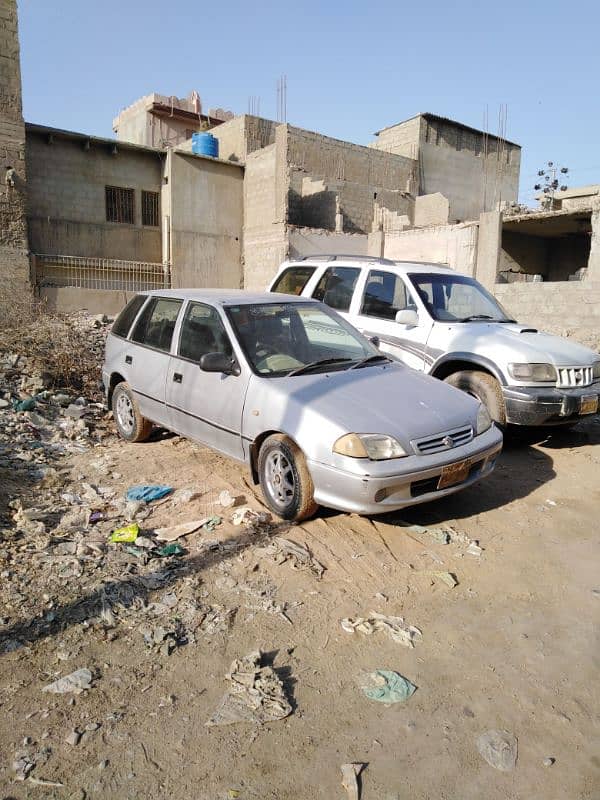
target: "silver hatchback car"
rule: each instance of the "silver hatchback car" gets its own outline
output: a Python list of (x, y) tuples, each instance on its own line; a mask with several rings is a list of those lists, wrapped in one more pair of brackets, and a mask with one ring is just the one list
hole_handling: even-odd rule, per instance
[(107, 339), (103, 381), (120, 437), (133, 443), (145, 440), (155, 424), (191, 438), (247, 464), (270, 509), (283, 519), (300, 520), (314, 514), (319, 504), (348, 512), (376, 514), (442, 497), (491, 473), (502, 445), (502, 437), (482, 404), (456, 389), (389, 359), (333, 310), (318, 302), (285, 295), (224, 290), (160, 290), (136, 295), (117, 318)]

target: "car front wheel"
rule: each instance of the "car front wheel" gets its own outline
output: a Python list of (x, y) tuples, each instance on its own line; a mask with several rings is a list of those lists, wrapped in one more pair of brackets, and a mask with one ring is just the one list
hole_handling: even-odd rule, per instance
[(129, 442), (141, 442), (146, 440), (150, 435), (153, 427), (152, 422), (141, 415), (137, 402), (129, 384), (122, 382), (117, 385), (113, 392), (111, 406), (119, 436)]
[(482, 402), (486, 407), (492, 419), (500, 426), (506, 426), (506, 415), (501, 386), (494, 376), (482, 371), (474, 370), (472, 371), (460, 371), (450, 375), (444, 380), (449, 384), (468, 393)]
[(261, 488), (268, 507), (278, 516), (285, 520), (301, 521), (313, 515), (318, 507), (314, 500), (314, 486), (302, 452), (294, 442), (282, 434), (275, 434), (268, 437), (261, 446), (258, 459), (258, 471)]

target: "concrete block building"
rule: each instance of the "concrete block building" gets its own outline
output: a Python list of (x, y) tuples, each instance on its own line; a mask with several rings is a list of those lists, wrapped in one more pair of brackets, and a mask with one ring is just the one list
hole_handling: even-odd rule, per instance
[[(115, 140), (23, 122), (16, 0), (0, 0), (0, 264), (0, 270), (11, 285), (35, 291), (55, 308), (116, 312), (132, 292), (146, 288), (198, 286), (265, 288), (283, 259), (319, 254), (373, 255), (402, 260), (435, 261), (477, 278), (498, 295), (517, 318), (555, 330), (574, 330), (582, 340), (597, 320), (597, 305), (587, 300), (600, 285), (600, 202), (597, 186), (557, 193), (552, 211), (534, 211), (517, 206), (521, 148), (517, 144), (438, 115), (423, 113), (379, 131), (371, 145), (359, 145), (252, 115), (233, 116), (219, 108), (204, 113), (197, 93), (182, 99), (152, 93), (123, 110), (114, 120)], [(219, 158), (196, 155), (191, 146), (192, 133), (208, 129), (219, 141)], [(566, 316), (555, 313), (559, 303), (570, 311)]]

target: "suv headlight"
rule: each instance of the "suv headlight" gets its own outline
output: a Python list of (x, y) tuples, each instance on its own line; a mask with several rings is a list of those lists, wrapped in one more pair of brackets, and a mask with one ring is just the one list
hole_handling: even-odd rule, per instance
[(508, 371), (512, 378), (519, 381), (528, 380), (535, 382), (555, 382), (557, 379), (557, 374), (553, 365), (544, 363), (512, 363), (508, 365)]
[(600, 361), (598, 361), (593, 364), (593, 379), (595, 380), (600, 379)]
[(351, 433), (343, 436), (334, 443), (333, 452), (355, 458), (367, 458), (371, 460), (385, 460), (403, 457), (407, 454), (397, 440), (391, 436), (380, 434), (361, 434)]
[(492, 421), (486, 405), (480, 404), (477, 416), (476, 429), (476, 435), (482, 434), (486, 431), (491, 427)]

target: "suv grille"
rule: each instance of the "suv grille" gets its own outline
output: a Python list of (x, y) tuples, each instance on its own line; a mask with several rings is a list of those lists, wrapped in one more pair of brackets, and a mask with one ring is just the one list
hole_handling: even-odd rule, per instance
[(593, 367), (557, 367), (558, 377), (557, 388), (575, 388), (588, 386), (593, 383)]
[(412, 446), (417, 454), (427, 455), (448, 450), (469, 443), (473, 438), (473, 430), (471, 426), (468, 426), (439, 434), (435, 436), (420, 439), (412, 441)]

